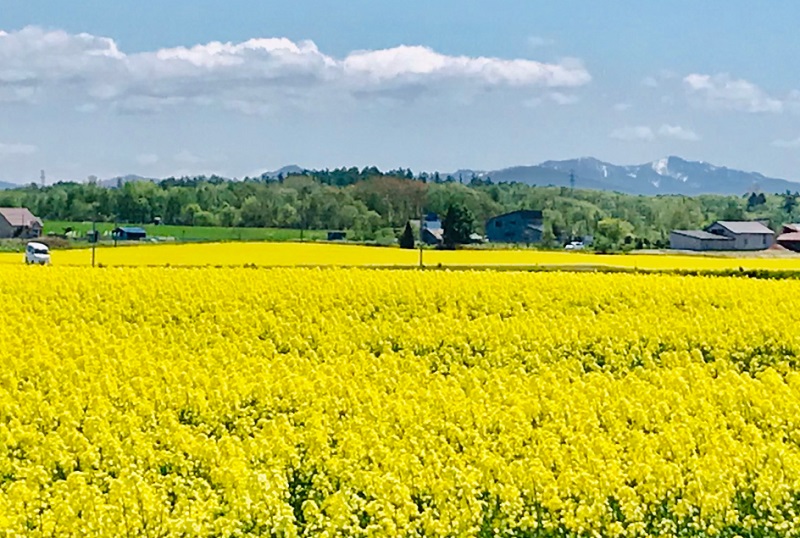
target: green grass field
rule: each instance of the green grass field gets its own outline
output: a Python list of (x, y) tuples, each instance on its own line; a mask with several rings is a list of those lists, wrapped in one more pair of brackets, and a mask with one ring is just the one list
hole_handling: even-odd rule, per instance
[[(145, 229), (149, 237), (172, 237), (177, 241), (294, 241), (301, 240), (301, 231), (293, 229), (263, 228), (238, 228), (216, 227), (158, 225), (130, 225), (126, 224), (120, 226), (139, 226)], [(86, 232), (92, 230), (92, 222), (45, 221), (44, 234), (52, 232), (58, 234), (63, 234), (67, 228), (72, 228), (81, 237), (85, 237)], [(326, 231), (312, 230), (307, 230), (302, 232), (302, 238), (306, 240), (325, 240), (327, 235)], [(101, 235), (110, 231), (115, 227), (114, 223), (97, 223), (97, 229)]]

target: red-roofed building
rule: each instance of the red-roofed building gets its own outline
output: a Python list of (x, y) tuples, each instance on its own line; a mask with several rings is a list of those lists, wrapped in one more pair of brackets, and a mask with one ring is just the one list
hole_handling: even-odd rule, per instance
[(800, 224), (788, 224), (783, 226), (782, 232), (776, 239), (776, 243), (785, 248), (796, 252), (800, 252)]

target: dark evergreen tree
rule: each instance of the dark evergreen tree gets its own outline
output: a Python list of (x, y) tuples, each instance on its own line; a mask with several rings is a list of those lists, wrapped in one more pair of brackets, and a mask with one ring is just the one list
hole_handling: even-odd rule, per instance
[(459, 203), (449, 205), (443, 224), (443, 232), (444, 246), (447, 248), (455, 248), (456, 245), (468, 243), (474, 230), (474, 218), (472, 212), (465, 206)]
[(413, 230), (411, 226), (410, 222), (407, 222), (404, 230), (399, 240), (400, 248), (407, 249), (415, 249), (415, 239)]
[(791, 193), (788, 189), (783, 196), (783, 209), (787, 215), (792, 215), (794, 210), (797, 205), (797, 195)]

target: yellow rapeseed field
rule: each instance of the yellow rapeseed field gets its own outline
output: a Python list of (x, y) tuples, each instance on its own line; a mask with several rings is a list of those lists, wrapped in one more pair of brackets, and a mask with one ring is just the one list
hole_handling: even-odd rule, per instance
[[(262, 267), (285, 266), (399, 266), (410, 267), (419, 265), (419, 251), (366, 246), (316, 243), (232, 243), (150, 245), (100, 248), (96, 249), (96, 263), (109, 266), (240, 266), (253, 264)], [(754, 257), (721, 257), (690, 255), (637, 254), (619, 255), (598, 255), (594, 253), (521, 250), (470, 250), (448, 251), (425, 250), (422, 261), (428, 266), (462, 267), (467, 266), (588, 266), (654, 269), (719, 270), (740, 269), (800, 270), (800, 256)], [(56, 250), (51, 254), (55, 265), (81, 266), (91, 265), (91, 250)], [(23, 259), (20, 253), (1, 253), (0, 265), (19, 264)]]
[(800, 306), (800, 282), (655, 275), (417, 271), (317, 268), (135, 268), (29, 267), (0, 265), (0, 531), (9, 536), (246, 536), (787, 536), (800, 534), (800, 334), (793, 328)]

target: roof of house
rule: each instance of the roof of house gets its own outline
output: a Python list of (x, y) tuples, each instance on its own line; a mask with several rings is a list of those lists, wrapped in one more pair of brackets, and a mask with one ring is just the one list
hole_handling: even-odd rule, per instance
[(114, 230), (115, 231), (121, 231), (125, 233), (132, 234), (130, 233), (137, 234), (146, 234), (146, 232), (143, 228), (139, 227), (119, 227)]
[(10, 225), (15, 227), (30, 226), (35, 223), (42, 227), (43, 225), (42, 221), (26, 208), (14, 208), (2, 207), (0, 210), (0, 215), (8, 221)]
[(489, 219), (490, 221), (495, 219), (502, 218), (506, 218), (514, 216), (518, 216), (523, 219), (532, 220), (540, 220), (544, 217), (542, 211), (536, 210), (517, 210), (511, 212), (495, 216)]
[(719, 224), (727, 229), (731, 232), (737, 234), (766, 234), (773, 235), (774, 233), (771, 229), (759, 222), (753, 221), (718, 221), (713, 224)]
[(440, 228), (436, 229), (425, 228), (424, 230), (431, 234), (434, 237), (438, 240), (443, 240), (443, 229)]
[(789, 230), (795, 232), (800, 232), (800, 224), (796, 223), (788, 223), (790, 224), (786, 224), (783, 226), (784, 230)]
[(800, 232), (791, 232), (789, 233), (782, 234), (777, 237), (777, 242), (800, 242)]
[(727, 237), (721, 235), (715, 234), (700, 230), (673, 230), (672, 233), (685, 236), (703, 240), (710, 240), (731, 241), (734, 239)]

